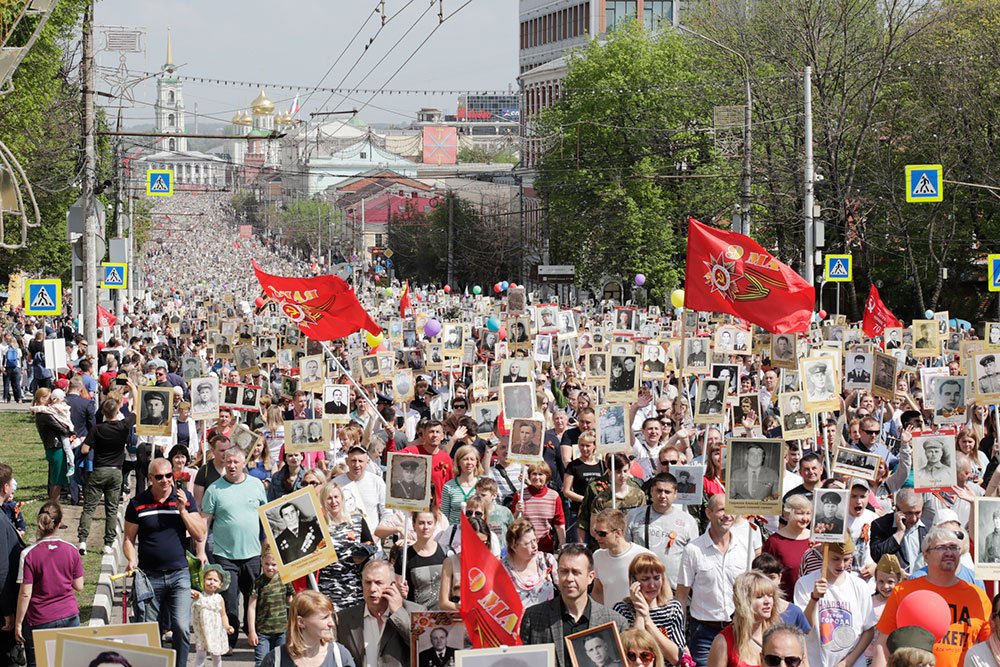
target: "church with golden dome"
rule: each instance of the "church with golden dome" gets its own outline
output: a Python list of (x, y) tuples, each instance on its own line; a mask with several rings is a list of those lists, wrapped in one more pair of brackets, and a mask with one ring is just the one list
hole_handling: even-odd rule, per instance
[(280, 142), (275, 136), (276, 132), (281, 132), (295, 122), (290, 113), (276, 112), (275, 103), (269, 99), (264, 90), (260, 90), (256, 98), (251, 101), (248, 110), (238, 111), (230, 121), (235, 130), (231, 153), (236, 164), (243, 166), (249, 173), (244, 176), (252, 178), (254, 170), (275, 169), (280, 165)]

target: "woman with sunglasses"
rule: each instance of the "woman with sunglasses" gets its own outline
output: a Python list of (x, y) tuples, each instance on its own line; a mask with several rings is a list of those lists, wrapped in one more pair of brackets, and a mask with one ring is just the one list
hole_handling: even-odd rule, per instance
[(755, 667), (761, 664), (763, 634), (773, 625), (781, 623), (776, 604), (780, 590), (771, 579), (759, 572), (750, 571), (740, 575), (735, 579), (733, 597), (735, 608), (732, 624), (725, 628), (713, 641), (706, 663), (707, 667)]
[(580, 434), (577, 444), (580, 453), (579, 457), (571, 461), (564, 474), (562, 491), (563, 495), (569, 502), (569, 509), (567, 517), (567, 539), (571, 541), (577, 541), (577, 517), (588, 486), (592, 482), (602, 479), (607, 472), (603, 462), (596, 455), (597, 434), (593, 431), (587, 431)]
[(525, 607), (551, 600), (556, 593), (555, 584), (556, 560), (552, 554), (539, 551), (539, 544), (532, 524), (524, 518), (518, 518), (509, 527), (506, 534), (507, 554), (501, 561), (508, 573)]
[(332, 600), (337, 612), (360, 602), (362, 598), (361, 576), (362, 566), (352, 555), (360, 545), (373, 545), (374, 541), (361, 512), (348, 512), (341, 487), (336, 482), (330, 481), (325, 483), (319, 490), (320, 503), (327, 522), (331, 543), (339, 557), (337, 561), (321, 569), (317, 577), (318, 590)]
[(626, 660), (625, 667), (664, 667), (664, 658), (657, 645), (655, 631), (649, 631), (639, 628), (631, 628), (622, 632), (620, 639)]
[(648, 553), (641, 553), (633, 559), (628, 569), (630, 586), (629, 597), (614, 604), (613, 609), (624, 617), (636, 629), (649, 632), (655, 640), (656, 651), (671, 665), (677, 664), (687, 652), (685, 638), (685, 615), (684, 606), (674, 598), (663, 564), (658, 557)]
[[(459, 552), (452, 552), (444, 562), (442, 567), (439, 593), (438, 608), (447, 611), (459, 611), (461, 585), (460, 584), (461, 566)], [(492, 532), (482, 516), (482, 511), (467, 510), (466, 514), (471, 526), (483, 543), (492, 550)], [(478, 512), (479, 516), (475, 516)]]

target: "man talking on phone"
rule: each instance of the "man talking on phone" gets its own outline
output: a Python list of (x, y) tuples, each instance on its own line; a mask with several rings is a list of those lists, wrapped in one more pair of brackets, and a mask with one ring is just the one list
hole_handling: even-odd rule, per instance
[(187, 665), (189, 650), (189, 629), (191, 622), (191, 588), (187, 559), (185, 554), (188, 534), (197, 542), (206, 538), (206, 522), (199, 514), (193, 498), (182, 487), (175, 484), (170, 461), (165, 458), (157, 458), (150, 462), (148, 478), (149, 486), (130, 501), (125, 516), (123, 549), (130, 572), (139, 569), (145, 575), (153, 593), (152, 599), (139, 612), (138, 622), (160, 622), (160, 627), (169, 627), (172, 631), (172, 646), (175, 652), (177, 666)]

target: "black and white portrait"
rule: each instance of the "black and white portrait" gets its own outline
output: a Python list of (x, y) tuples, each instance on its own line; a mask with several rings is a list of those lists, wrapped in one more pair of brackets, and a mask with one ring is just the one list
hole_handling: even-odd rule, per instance
[(933, 409), (935, 423), (944, 424), (963, 424), (966, 420), (967, 386), (968, 378), (964, 376), (936, 376), (930, 378), (927, 396), (931, 397), (930, 405)]
[(351, 407), (350, 396), (351, 398), (351, 390), (349, 385), (339, 384), (325, 387), (323, 396), (324, 416), (332, 418), (345, 417), (349, 414)]
[(923, 490), (949, 489), (957, 484), (956, 447), (956, 441), (954, 433), (940, 433), (935, 432), (916, 435), (912, 438), (913, 461), (914, 489)]
[(415, 511), (427, 509), (431, 500), (431, 473), (430, 469), (431, 457), (424, 455), (389, 452), (388, 460), (386, 508), (407, 511)]
[(313, 391), (320, 391), (322, 387), (324, 379), (324, 365), (322, 355), (311, 355), (300, 358), (299, 367), (300, 371), (299, 384), (302, 389)]
[(976, 497), (975, 502), (975, 572), (976, 577), (994, 578), (1000, 570), (1000, 498), (990, 497)]
[(323, 534), (318, 516), (307, 494), (281, 503), (264, 511), (271, 532), (274, 536), (276, 554), (282, 564), (287, 565), (312, 554), (323, 543)]
[(898, 360), (892, 355), (875, 351), (873, 361), (872, 391), (874, 395), (887, 400), (891, 400), (895, 395), (895, 385)]
[(974, 355), (973, 367), (975, 375), (976, 392), (981, 402), (986, 397), (1000, 395), (1000, 370), (998, 366), (996, 355), (992, 353)]
[(540, 334), (551, 334), (558, 333), (560, 327), (559, 312), (559, 307), (555, 304), (538, 305), (535, 310), (536, 320), (536, 331)]
[(631, 448), (627, 438), (626, 419), (627, 419), (625, 405), (616, 404), (600, 406), (598, 420), (598, 431), (599, 435), (598, 446), (599, 455), (616, 452), (630, 452)]
[(534, 353), (533, 357), (535, 361), (545, 362), (550, 361), (552, 350), (552, 334), (540, 334), (535, 338)]
[(796, 343), (797, 339), (795, 334), (773, 334), (771, 337), (771, 347), (770, 358), (773, 365), (782, 368), (794, 368), (796, 357)]
[(669, 471), (677, 481), (677, 491), (676, 502), (683, 505), (692, 504), (700, 504), (703, 500), (703, 487), (705, 471), (705, 465), (671, 465)]
[(712, 378), (698, 378), (694, 419), (695, 423), (722, 423), (725, 418), (726, 381)]
[(514, 419), (510, 428), (509, 453), (510, 460), (531, 462), (537, 460), (541, 460), (542, 441), (544, 426), (540, 419), (519, 419)]
[(511, 384), (527, 382), (530, 380), (531, 364), (527, 359), (514, 357), (516, 358), (505, 359), (501, 365), (501, 382), (504, 384)]
[(843, 543), (850, 495), (850, 489), (817, 489), (813, 496), (813, 520), (811, 532), (813, 540), (820, 542)]
[(173, 395), (172, 388), (148, 387), (143, 387), (139, 390), (137, 434), (145, 436), (169, 436), (172, 431), (172, 414), (173, 406), (172, 401)]
[(801, 380), (807, 403), (813, 411), (825, 409), (835, 410), (840, 408), (836, 369), (834, 365), (835, 359), (823, 357), (812, 357), (800, 360)]
[(503, 384), (501, 388), (501, 399), (505, 421), (522, 418), (529, 419), (534, 416), (534, 386), (530, 383)]
[(616, 308), (614, 312), (614, 321), (613, 332), (617, 335), (631, 335), (637, 330), (636, 323), (636, 310), (629, 308)]
[(524, 312), (526, 303), (524, 287), (512, 287), (508, 289), (507, 298), (507, 311), (509, 315), (518, 315)]
[(376, 354), (361, 356), (361, 381), (365, 384), (373, 384), (382, 380), (381, 368)]
[(245, 410), (254, 411), (258, 410), (258, 403), (260, 391), (261, 388), (257, 386), (243, 386), (240, 397), (240, 407)]
[(935, 320), (913, 320), (912, 324), (913, 332), (913, 341), (912, 354), (916, 357), (931, 357), (940, 355), (939, 332), (938, 325)]
[(729, 396), (734, 396), (739, 388), (738, 376), (739, 370), (739, 366), (735, 364), (712, 364), (711, 369), (711, 377), (726, 381), (727, 391)]
[(199, 377), (202, 371), (201, 362), (198, 356), (192, 355), (188, 355), (183, 357), (181, 361), (182, 375), (183, 379), (190, 383), (195, 378)]
[(609, 623), (570, 635), (565, 637), (573, 667), (620, 667), (627, 664), (620, 641), (616, 624)]
[(415, 391), (413, 373), (409, 368), (395, 373), (392, 383), (393, 389), (393, 398), (394, 402), (402, 402), (412, 400), (414, 396)]
[(638, 383), (640, 378), (637, 372), (637, 357), (633, 354), (619, 356), (612, 353), (610, 359), (609, 392), (633, 393), (637, 391)]
[(801, 392), (779, 393), (778, 402), (781, 416), (782, 436), (784, 440), (791, 440), (815, 437), (814, 419), (812, 414), (805, 412), (803, 396)]
[(856, 352), (850, 352), (846, 354), (845, 364), (844, 387), (847, 390), (867, 390), (871, 387), (873, 363), (873, 357), (870, 353)]
[(836, 449), (833, 458), (832, 467), (833, 473), (861, 478), (873, 482), (875, 481), (881, 459), (879, 455), (848, 448), (842, 447)]
[(500, 404), (496, 401), (490, 401), (488, 402), (477, 402), (472, 405), (472, 415), (477, 424), (477, 435), (486, 438), (491, 437), (494, 432), (496, 421), (500, 413)]
[(782, 444), (780, 440), (749, 439), (751, 440), (732, 439), (727, 459), (730, 466), (727, 478), (727, 498), (738, 500), (766, 501), (780, 499), (782, 491), (781, 486), (784, 465), (782, 453)]
[(644, 378), (653, 379), (662, 379), (665, 375), (667, 365), (665, 360), (666, 356), (663, 347), (658, 343), (652, 342), (642, 345), (642, 369)]
[(797, 370), (781, 369), (779, 391), (781, 393), (798, 391), (800, 388), (799, 374)]
[(443, 326), (442, 337), (442, 346), (443, 351), (446, 356), (456, 356), (460, 355), (463, 347), (464, 335), (464, 330), (462, 324), (447, 324)]
[(696, 338), (687, 338), (683, 340), (682, 350), (682, 354), (684, 361), (684, 372), (697, 374), (707, 371), (709, 366), (706, 345), (706, 339)]
[(235, 348), (235, 361), (237, 368), (242, 375), (250, 372), (257, 368), (258, 361), (257, 356), (257, 351), (255, 347), (248, 345), (243, 345)]
[(986, 325), (986, 341), (991, 348), (1000, 348), (1000, 322), (988, 322)]
[(219, 381), (217, 377), (195, 377), (190, 382), (191, 404), (191, 416), (195, 419), (211, 419), (218, 416), (219, 402)]

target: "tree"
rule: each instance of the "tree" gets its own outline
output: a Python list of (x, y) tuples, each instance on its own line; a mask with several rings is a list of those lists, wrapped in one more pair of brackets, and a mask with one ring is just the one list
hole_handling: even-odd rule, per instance
[(557, 104), (542, 113), (538, 134), (547, 139), (536, 184), (548, 204), (552, 262), (576, 265), (578, 280), (598, 291), (605, 278), (628, 280), (636, 273), (646, 274), (654, 300), (663, 302), (684, 274), (680, 243), (688, 214), (714, 219), (729, 212), (736, 199), (739, 173), (716, 152), (710, 133), (698, 130), (711, 124), (711, 107), (700, 93), (715, 86), (712, 73), (686, 40), (667, 32), (649, 34), (638, 21), (628, 21), (617, 26), (605, 42), (593, 41), (578, 53), (571, 54)]

